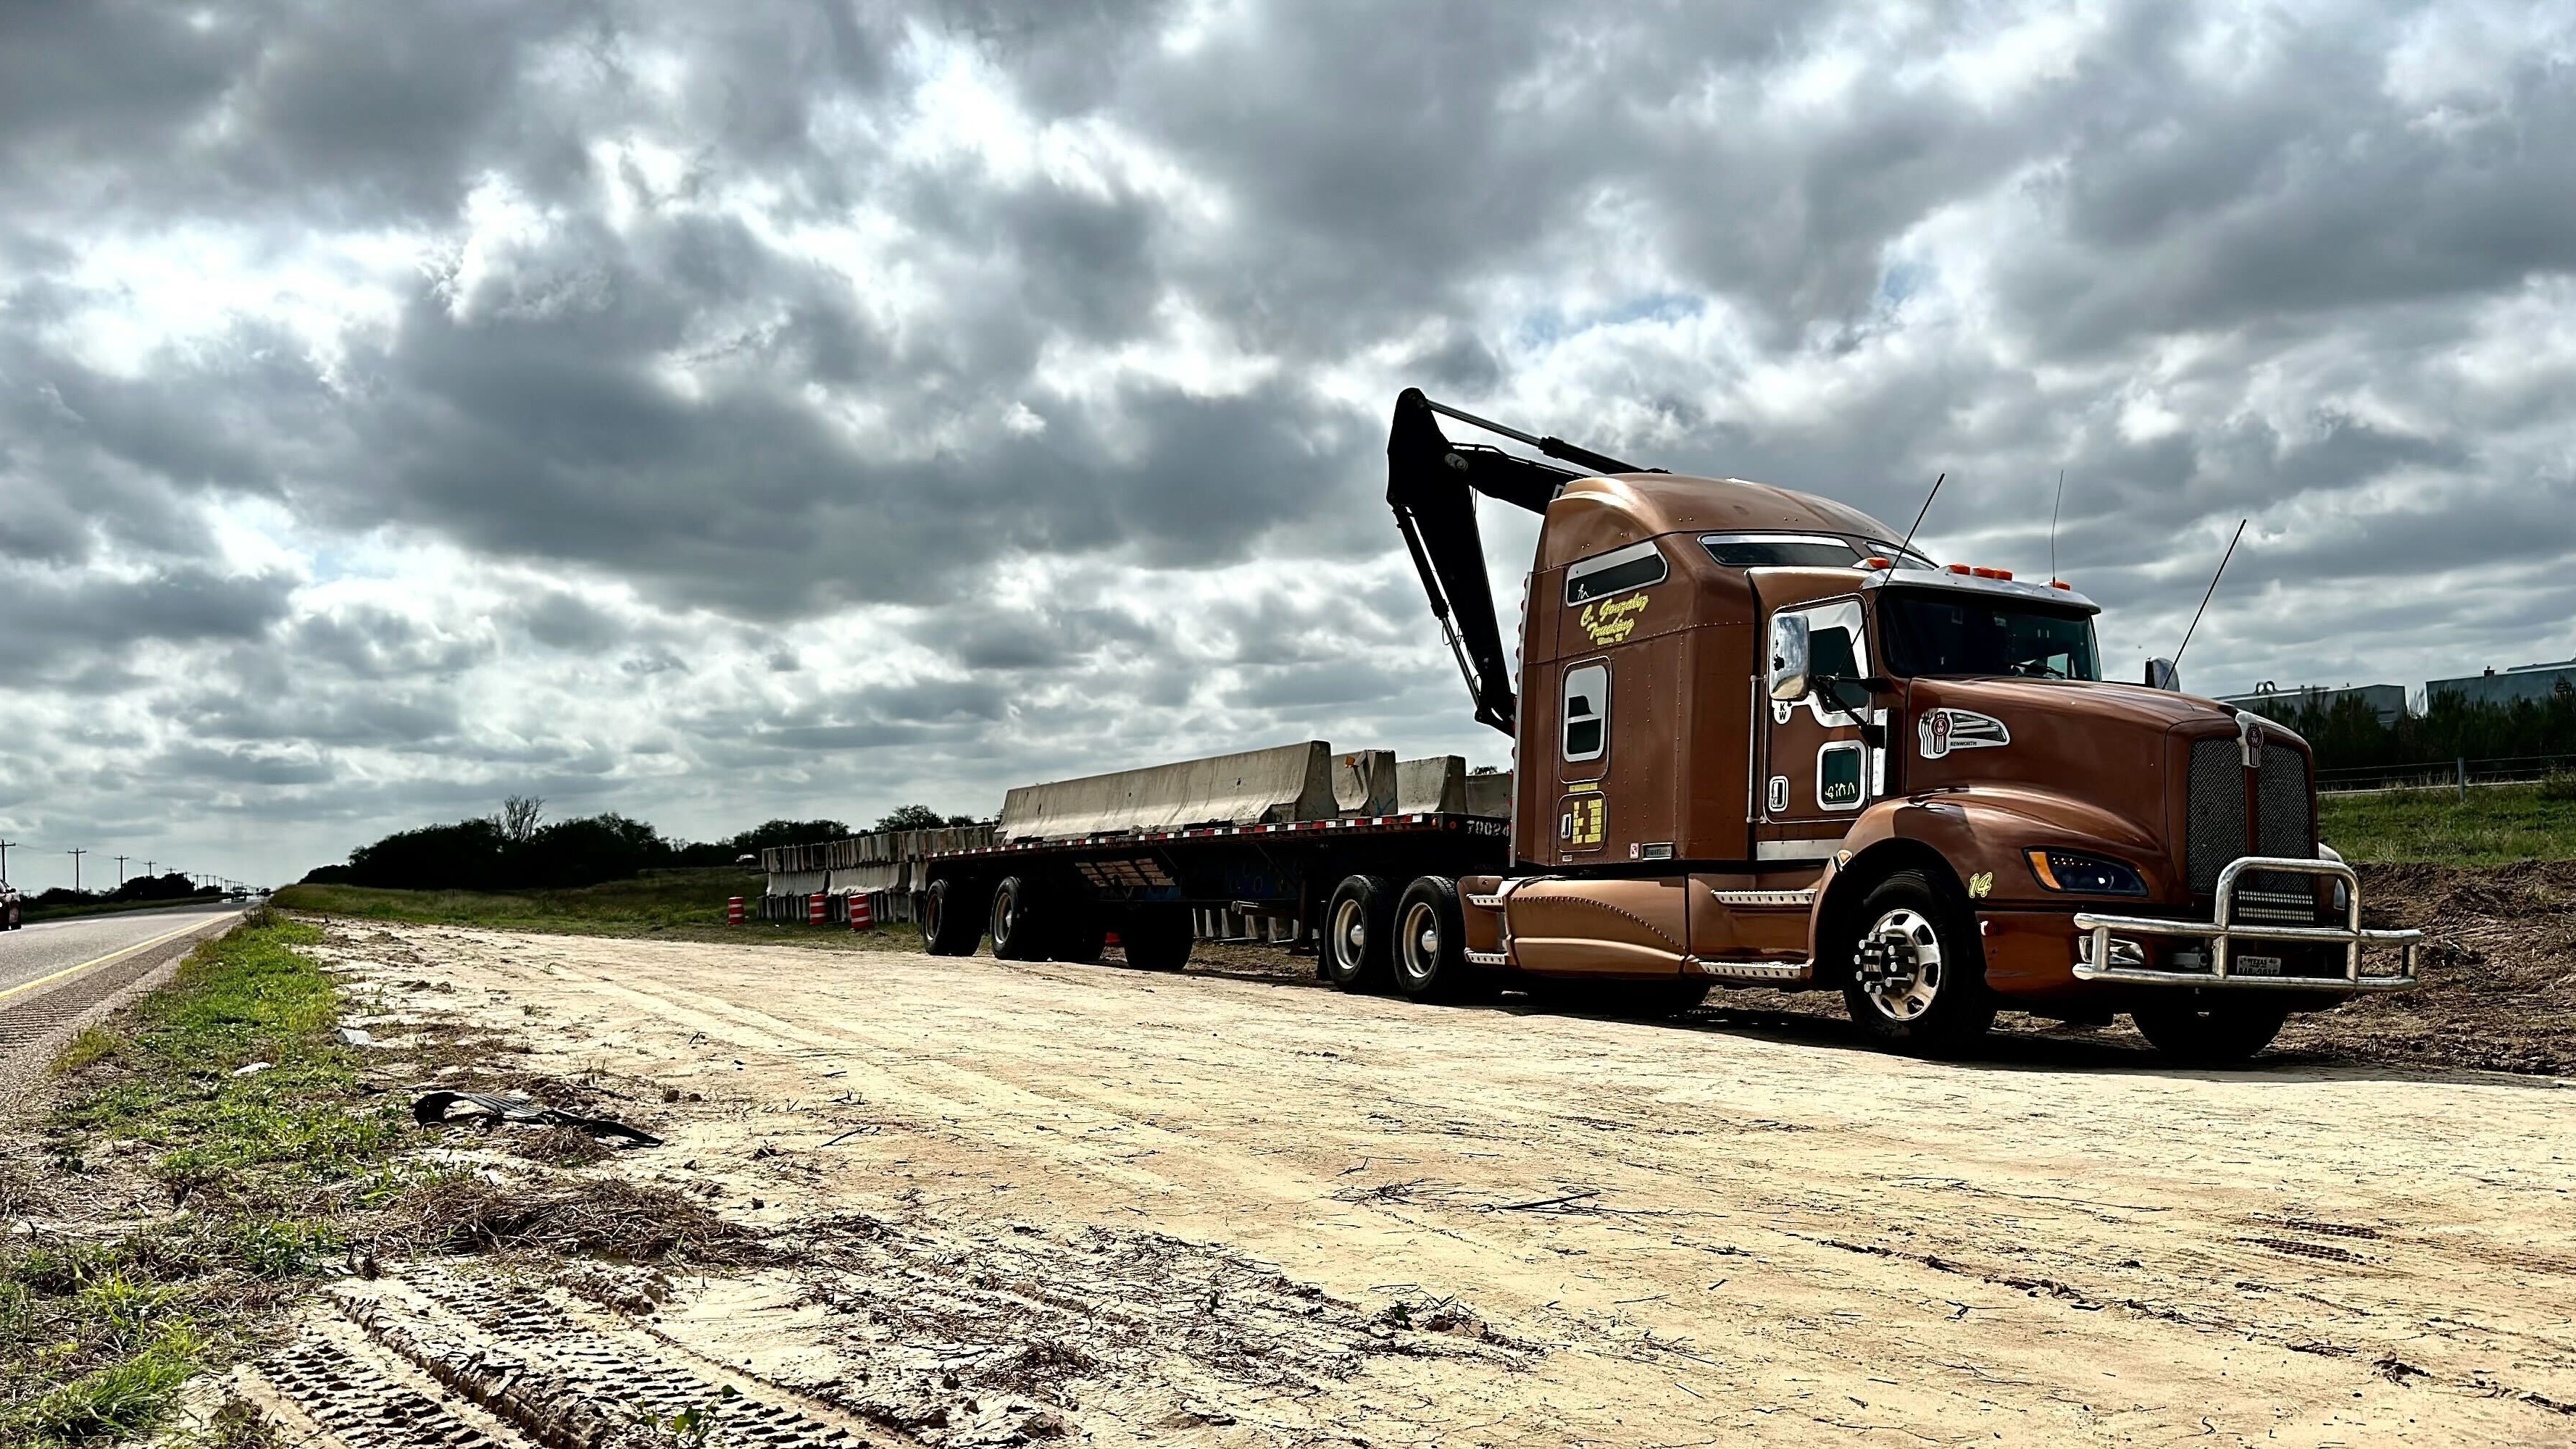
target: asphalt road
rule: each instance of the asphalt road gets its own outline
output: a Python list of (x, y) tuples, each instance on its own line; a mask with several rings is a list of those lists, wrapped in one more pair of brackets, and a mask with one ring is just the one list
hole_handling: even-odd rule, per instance
[(4, 1118), (64, 1038), (137, 985), (240, 914), (240, 905), (220, 903), (31, 923), (18, 932), (0, 932), (0, 1116)]
[[(56, 983), (47, 980), (123, 950), (239, 912), (240, 905), (227, 902), (29, 923), (17, 932), (0, 932), (0, 1008), (42, 993)], [(67, 982), (73, 977), (65, 974), (57, 979)]]

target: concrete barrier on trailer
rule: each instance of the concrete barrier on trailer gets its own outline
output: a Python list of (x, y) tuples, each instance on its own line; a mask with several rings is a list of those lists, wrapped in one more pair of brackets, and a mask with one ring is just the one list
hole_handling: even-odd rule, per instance
[(1398, 762), (1396, 813), (1448, 813), (1507, 818), (1511, 812), (1511, 771), (1471, 774), (1462, 756), (1446, 755)]
[(1007, 843), (1105, 834), (1178, 830), (1194, 826), (1243, 825), (1330, 819), (1337, 813), (1333, 784), (1333, 757), (1328, 743), (1313, 742), (1082, 778), (1013, 788), (1007, 793), (997, 837)]
[(1398, 809), (1398, 770), (1394, 752), (1385, 750), (1366, 750), (1335, 755), (1331, 780), (1337, 813), (1362, 818), (1395, 814)]

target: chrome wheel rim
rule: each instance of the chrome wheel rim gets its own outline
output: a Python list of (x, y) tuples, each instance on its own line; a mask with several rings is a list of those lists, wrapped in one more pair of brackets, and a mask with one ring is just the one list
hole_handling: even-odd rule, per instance
[(991, 934), (997, 948), (1007, 948), (1013, 940), (1017, 901), (1015, 893), (1006, 893), (996, 899), (991, 921)]
[(1855, 963), (1856, 978), (1863, 993), (1882, 1016), (1891, 1022), (1906, 1023), (1917, 1020), (1932, 1006), (1944, 981), (1943, 958), (1938, 934), (1929, 918), (1910, 908), (1897, 908), (1884, 913), (1863, 937)]
[(1429, 979), (1436, 973), (1440, 941), (1439, 913), (1428, 903), (1417, 902), (1405, 914), (1399, 937), (1403, 965), (1407, 978), (1418, 983)]
[(1332, 922), (1331, 933), (1336, 971), (1344, 977), (1355, 976), (1366, 956), (1366, 912), (1361, 901), (1353, 897), (1344, 899), (1337, 908)]

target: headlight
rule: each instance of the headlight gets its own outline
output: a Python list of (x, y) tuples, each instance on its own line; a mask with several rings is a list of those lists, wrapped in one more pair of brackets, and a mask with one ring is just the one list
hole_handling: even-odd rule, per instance
[(2085, 894), (2145, 896), (2148, 892), (2140, 873), (2131, 866), (2109, 859), (2072, 851), (2052, 849), (2030, 849), (2024, 853), (2035, 878), (2047, 891)]

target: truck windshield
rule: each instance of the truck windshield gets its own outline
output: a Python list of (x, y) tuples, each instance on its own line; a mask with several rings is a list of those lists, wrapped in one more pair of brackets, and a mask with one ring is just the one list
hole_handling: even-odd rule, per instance
[(1975, 675), (2096, 680), (2100, 678), (2093, 626), (2089, 614), (1971, 596), (1888, 589), (1881, 602), (1888, 667), (1899, 676)]

